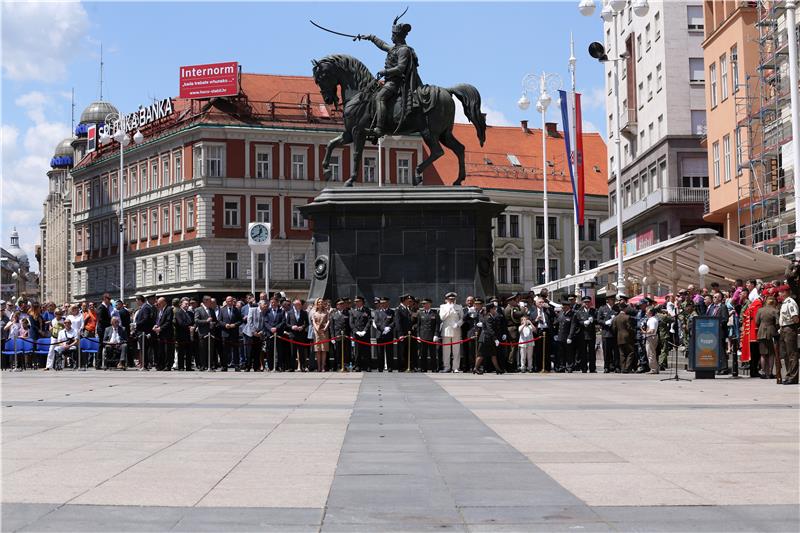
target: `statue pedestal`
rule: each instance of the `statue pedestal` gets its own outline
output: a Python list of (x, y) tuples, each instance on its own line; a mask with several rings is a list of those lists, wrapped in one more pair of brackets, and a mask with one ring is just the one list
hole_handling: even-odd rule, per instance
[(438, 303), (447, 291), (456, 291), (461, 299), (469, 295), (483, 296), (493, 294), (496, 288), (493, 265), (492, 228), (493, 220), (506, 207), (490, 200), (478, 187), (427, 186), (423, 187), (365, 187), (324, 189), (313, 202), (300, 208), (303, 215), (313, 222), (313, 238), (314, 258), (309, 298), (334, 298), (361, 295), (371, 303), (373, 297), (390, 297), (394, 304), (402, 293), (409, 293), (417, 297), (428, 297)]

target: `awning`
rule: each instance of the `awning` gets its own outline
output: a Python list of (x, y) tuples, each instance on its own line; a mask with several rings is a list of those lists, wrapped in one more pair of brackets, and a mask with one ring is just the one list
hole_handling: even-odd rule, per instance
[[(716, 281), (726, 286), (738, 279), (783, 279), (790, 260), (751, 248), (718, 236), (715, 230), (705, 228), (693, 231), (656, 244), (645, 249), (624, 257), (624, 266), (626, 275), (640, 280), (646, 276), (651, 287), (657, 283), (675, 288), (680, 288), (699, 283), (698, 266), (706, 263), (710, 272), (705, 277), (706, 284)], [(603, 263), (596, 268), (531, 288), (536, 294), (543, 288), (553, 291), (589, 281), (604, 275), (617, 276), (617, 258)]]

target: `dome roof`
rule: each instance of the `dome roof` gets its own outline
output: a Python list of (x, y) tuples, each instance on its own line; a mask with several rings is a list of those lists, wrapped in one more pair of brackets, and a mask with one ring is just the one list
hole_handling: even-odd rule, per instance
[(67, 156), (72, 157), (74, 154), (74, 150), (71, 144), (73, 139), (71, 138), (66, 138), (59, 143), (56, 148), (54, 153), (54, 157)]
[(105, 122), (106, 116), (110, 113), (117, 113), (117, 109), (107, 101), (94, 101), (82, 113), (80, 119), (80, 123), (92, 124), (93, 123), (101, 123)]
[(28, 266), (28, 259), (27, 255), (23, 249), (19, 245), (19, 234), (14, 226), (10, 238), (10, 246), (7, 251), (11, 254), (16, 257), (18, 262), (22, 265)]

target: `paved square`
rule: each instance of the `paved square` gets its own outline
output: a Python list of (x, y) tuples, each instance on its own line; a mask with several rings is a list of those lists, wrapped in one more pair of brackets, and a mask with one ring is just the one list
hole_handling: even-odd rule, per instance
[(2, 373), (2, 531), (220, 531), (423, 531), (642, 530), (665, 531), (796, 531), (800, 526), (799, 389), (751, 379), (659, 383), (658, 376), (587, 375), (317, 374), (66, 372), (54, 373)]

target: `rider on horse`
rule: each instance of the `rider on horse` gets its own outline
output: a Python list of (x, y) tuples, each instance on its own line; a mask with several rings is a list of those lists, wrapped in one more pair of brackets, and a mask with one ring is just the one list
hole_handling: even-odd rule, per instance
[(406, 23), (397, 23), (396, 18), (392, 28), (392, 46), (374, 35), (358, 36), (358, 38), (371, 41), (379, 48), (387, 53), (384, 70), (378, 72), (377, 78), (384, 77), (384, 83), (377, 93), (376, 98), (376, 126), (372, 132), (378, 139), (384, 135), (388, 118), (391, 108), (387, 103), (400, 93), (402, 103), (401, 116), (396, 126), (395, 131), (400, 127), (407, 113), (407, 109), (414, 105), (413, 99), (415, 92), (422, 84), (418, 71), (418, 61), (417, 56), (413, 48), (406, 44), (405, 38), (411, 30), (411, 25)]

